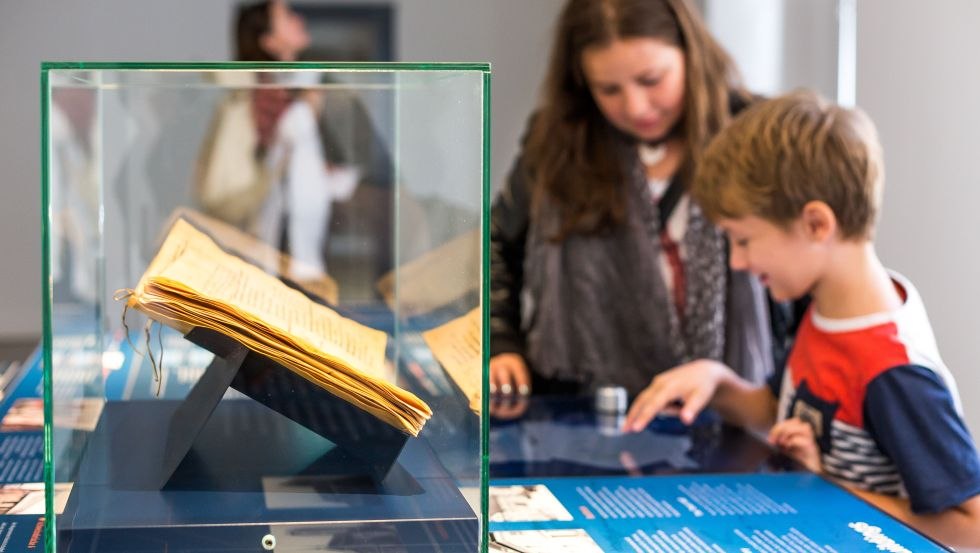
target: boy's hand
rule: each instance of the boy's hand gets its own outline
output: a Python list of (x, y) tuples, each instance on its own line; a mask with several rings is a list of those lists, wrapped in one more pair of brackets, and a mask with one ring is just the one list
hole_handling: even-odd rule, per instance
[(712, 398), (719, 384), (726, 373), (731, 371), (724, 365), (714, 360), (700, 359), (674, 368), (655, 377), (650, 385), (637, 396), (630, 408), (623, 427), (625, 431), (639, 432), (644, 430), (653, 418), (673, 402), (680, 401), (683, 405), (680, 410), (679, 417), (684, 424), (691, 424), (700, 412)]
[(820, 473), (822, 469), (821, 455), (812, 426), (808, 423), (799, 418), (790, 418), (776, 424), (772, 427), (768, 437), (769, 443), (777, 447), (784, 453), (791, 457), (813, 473)]
[(522, 396), (527, 396), (530, 392), (530, 373), (525, 361), (521, 355), (514, 353), (502, 353), (491, 357), (489, 365), (489, 386), (491, 394), (499, 394), (506, 396), (516, 393)]

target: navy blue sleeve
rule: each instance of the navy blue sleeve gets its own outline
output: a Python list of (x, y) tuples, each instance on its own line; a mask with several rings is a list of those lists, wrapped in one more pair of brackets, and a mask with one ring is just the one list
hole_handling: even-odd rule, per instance
[(980, 493), (980, 464), (975, 446), (962, 419), (956, 411), (950, 392), (939, 375), (928, 369), (914, 364), (889, 369), (871, 381), (867, 387), (864, 408), (865, 426), (881, 450), (893, 460), (908, 492), (912, 511), (918, 514), (936, 513), (958, 505)]

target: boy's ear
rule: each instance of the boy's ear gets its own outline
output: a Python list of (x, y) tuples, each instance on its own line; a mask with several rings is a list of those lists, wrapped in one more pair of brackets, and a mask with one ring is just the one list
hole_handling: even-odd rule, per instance
[(836, 217), (832, 209), (825, 202), (819, 201), (811, 201), (804, 205), (801, 215), (801, 219), (806, 236), (813, 241), (822, 242), (835, 235), (837, 226)]

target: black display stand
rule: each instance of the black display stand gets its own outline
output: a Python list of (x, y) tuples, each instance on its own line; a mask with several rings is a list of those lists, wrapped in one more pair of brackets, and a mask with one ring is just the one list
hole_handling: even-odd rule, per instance
[(280, 364), (247, 348), (231, 338), (212, 330), (197, 327), (184, 337), (215, 354), (215, 358), (173, 416), (166, 442), (160, 482), (161, 489), (169, 481), (189, 451), (226, 391), (230, 387), (325, 438), (359, 462), (351, 463), (351, 473), (366, 474), (380, 482), (387, 476), (410, 436), (298, 375)]

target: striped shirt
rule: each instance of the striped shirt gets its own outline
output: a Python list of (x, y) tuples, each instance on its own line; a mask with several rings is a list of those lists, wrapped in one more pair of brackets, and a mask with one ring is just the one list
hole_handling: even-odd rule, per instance
[(779, 421), (796, 416), (812, 425), (819, 445), (824, 473), (841, 483), (865, 490), (908, 498), (914, 512), (931, 513), (951, 508), (980, 493), (980, 468), (976, 448), (962, 420), (958, 393), (953, 378), (940, 357), (922, 301), (912, 284), (894, 272), (891, 276), (904, 301), (899, 310), (848, 319), (824, 318), (810, 308), (803, 320), (785, 369), (774, 375), (769, 384), (779, 399)]

